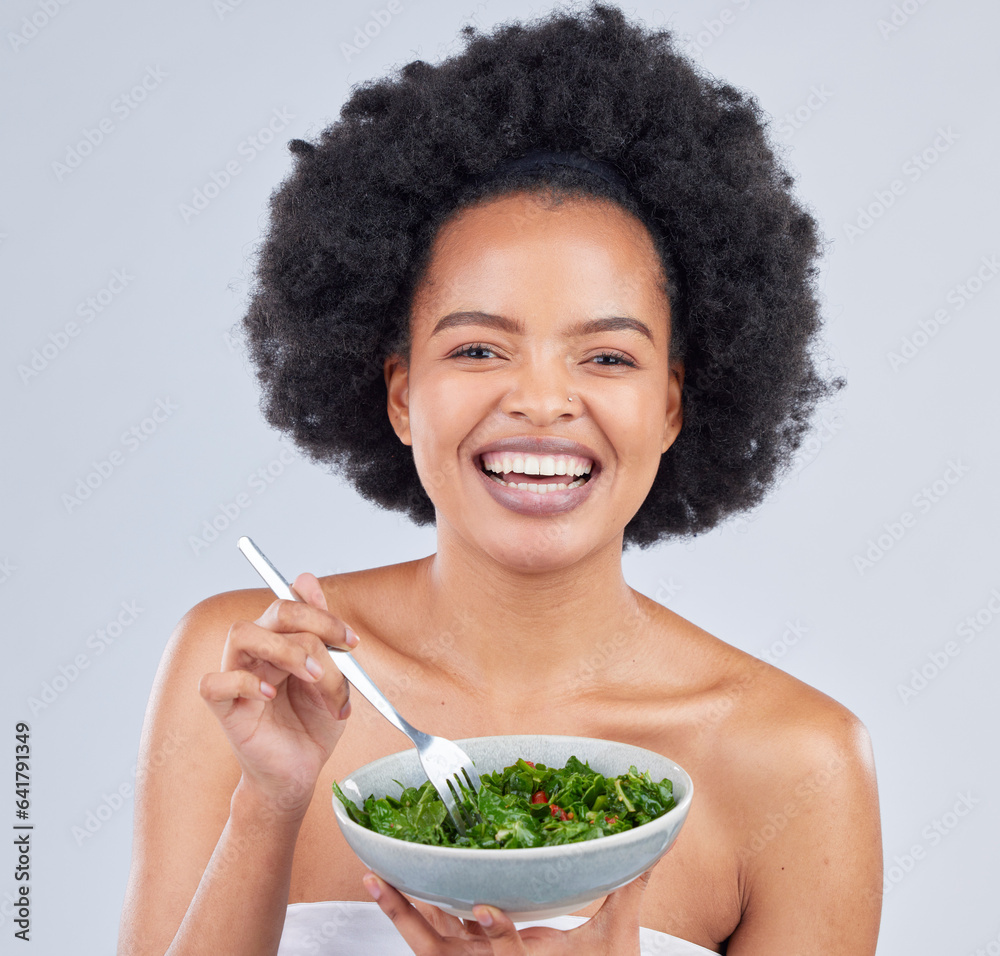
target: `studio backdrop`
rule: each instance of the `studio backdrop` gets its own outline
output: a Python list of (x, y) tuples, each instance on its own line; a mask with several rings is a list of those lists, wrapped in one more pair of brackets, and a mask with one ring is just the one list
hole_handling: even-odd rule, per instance
[[(7, 736), (0, 818), (8, 832), (0, 858), (0, 932), (5, 953), (28, 909), (30, 953), (113, 953), (129, 864), (139, 734), (156, 667), (175, 623), (199, 600), (222, 591), (260, 585), (235, 543), (250, 534), (286, 574), (325, 574), (410, 560), (434, 551), (434, 532), (367, 504), (342, 480), (305, 460), (261, 419), (256, 382), (236, 338), (271, 193), (293, 166), (286, 142), (313, 136), (335, 119), (352, 86), (418, 58), (435, 62), (461, 49), (460, 28), (534, 18), (552, 7), (537, 0), (179, 0), (172, 2), (10, 0), (0, 13), (3, 125), (0, 228), (3, 310), (3, 469), (0, 585), (5, 663), (0, 728)], [(849, 385), (821, 409), (791, 469), (763, 506), (698, 539), (625, 553), (628, 583), (733, 645), (761, 657), (844, 703), (868, 726), (875, 748), (883, 820), (885, 892), (880, 954), (1000, 954), (1000, 763), (997, 759), (1000, 587), (997, 430), (1000, 278), (997, 175), (1000, 7), (986, 0), (855, 0), (824, 4), (779, 0), (679, 0), (625, 4), (625, 14), (673, 32), (703, 69), (753, 93), (772, 120), (772, 138), (827, 239), (820, 284), (825, 320), (823, 367)]]

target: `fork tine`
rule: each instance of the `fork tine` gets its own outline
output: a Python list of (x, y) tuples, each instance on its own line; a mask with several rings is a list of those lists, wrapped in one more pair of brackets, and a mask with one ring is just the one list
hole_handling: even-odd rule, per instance
[[(460, 809), (463, 814), (466, 823), (471, 827), (483, 821), (476, 807), (476, 793), (480, 784), (480, 780), (474, 768), (469, 768), (463, 765), (448, 782), (448, 786), (455, 794)], [(471, 806), (467, 806), (463, 801), (467, 796)]]
[(454, 775), (457, 780), (474, 792), (478, 790), (481, 782), (473, 764), (467, 759), (460, 762), (458, 766), (455, 768)]
[(460, 789), (456, 785), (454, 778), (449, 778), (446, 782), (446, 786), (453, 805), (449, 807), (452, 818), (463, 837), (465, 834), (465, 825), (468, 819), (462, 804), (462, 794)]
[(461, 768), (462, 775), (464, 773), (466, 784), (474, 795), (481, 787), (481, 781), (478, 774), (474, 768), (466, 765)]
[(462, 817), (464, 823), (469, 826), (474, 826), (480, 821), (474, 806), (470, 808), (465, 804), (466, 796), (474, 800), (474, 795), (457, 774), (448, 780), (448, 786), (456, 800), (458, 810)]
[(456, 794), (450, 778), (446, 778), (443, 785), (434, 784), (447, 810), (449, 815), (461, 836), (466, 836), (465, 819), (462, 811), (460, 794)]

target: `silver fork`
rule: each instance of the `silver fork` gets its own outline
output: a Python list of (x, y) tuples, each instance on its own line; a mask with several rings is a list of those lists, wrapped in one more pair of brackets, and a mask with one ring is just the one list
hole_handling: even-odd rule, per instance
[[(461, 806), (463, 788), (476, 793), (481, 785), (479, 776), (470, 757), (452, 741), (417, 730), (400, 715), (348, 651), (326, 645), (329, 655), (346, 679), (388, 720), (399, 730), (408, 736), (415, 746), (421, 763), (428, 778), (438, 793), (459, 833), (464, 836), (466, 825), (472, 826), (479, 821), (478, 814)], [(243, 536), (237, 541), (239, 549), (274, 593), (281, 599), (303, 601), (249, 537)]]

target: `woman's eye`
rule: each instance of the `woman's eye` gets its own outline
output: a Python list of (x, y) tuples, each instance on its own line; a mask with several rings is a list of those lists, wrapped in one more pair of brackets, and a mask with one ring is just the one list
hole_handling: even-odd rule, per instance
[[(473, 359), (485, 359), (497, 357), (497, 353), (488, 345), (481, 343), (474, 343), (462, 347), (450, 354), (454, 358), (461, 357)], [(624, 354), (619, 352), (608, 351), (599, 354), (591, 360), (603, 366), (610, 367), (622, 366), (635, 367), (635, 363)]]
[(613, 352), (604, 352), (599, 355), (594, 357), (594, 360), (607, 360), (597, 363), (608, 366), (617, 366), (621, 365), (634, 367), (635, 363), (621, 353)]
[(492, 354), (492, 349), (486, 345), (477, 343), (465, 346), (453, 353), (451, 357), (461, 357), (478, 358), (489, 357), (470, 353), (479, 353), (486, 352)]

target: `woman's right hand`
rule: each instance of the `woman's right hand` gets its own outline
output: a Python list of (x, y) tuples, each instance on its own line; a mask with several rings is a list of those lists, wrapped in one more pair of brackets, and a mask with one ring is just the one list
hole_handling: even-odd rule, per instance
[(303, 573), (292, 586), (305, 603), (276, 599), (256, 621), (236, 621), (230, 628), (224, 648), (220, 672), (203, 675), (198, 691), (219, 720), (242, 769), (241, 786), (250, 787), (257, 797), (276, 812), (286, 814), (304, 813), (312, 796), (318, 776), (342, 734), (350, 711), (349, 685), (329, 656), (325, 644), (350, 650), (358, 641), (345, 624), (328, 610), (322, 589), (315, 575)]

